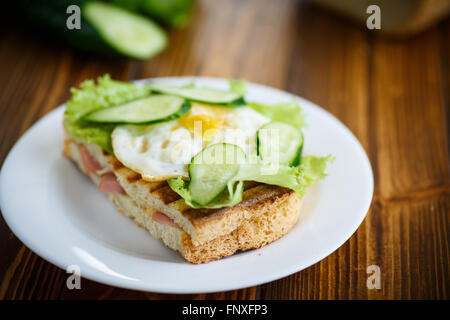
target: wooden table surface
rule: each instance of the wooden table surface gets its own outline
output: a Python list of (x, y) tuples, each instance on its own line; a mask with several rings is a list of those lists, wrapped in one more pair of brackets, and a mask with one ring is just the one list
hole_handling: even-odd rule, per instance
[[(170, 44), (166, 51), (151, 61), (109, 60), (76, 53), (65, 47), (40, 41), (6, 26), (0, 32), (0, 164), (17, 140), (33, 123), (70, 97), (68, 88), (78, 85), (82, 80), (108, 73), (115, 78), (127, 80), (151, 77), (189, 75), (241, 78), (286, 90), (317, 103), (340, 119), (356, 135), (369, 156), (375, 176), (375, 189), (373, 201), (366, 218), (355, 234), (333, 254), (305, 270), (271, 283), (236, 291), (195, 295), (165, 295), (120, 289), (83, 279), (81, 291), (66, 289), (67, 273), (38, 257), (19, 241), (0, 217), (0, 299), (158, 299), (162, 298), (229, 299), (448, 299), (450, 295), (449, 239), (450, 225), (449, 132), (450, 20), (445, 21), (419, 35), (407, 40), (387, 39), (333, 15), (298, 1), (241, 0), (210, 0), (200, 1), (191, 24), (186, 29), (170, 31)], [(381, 290), (369, 290), (366, 285), (368, 265), (378, 265), (381, 269)]]

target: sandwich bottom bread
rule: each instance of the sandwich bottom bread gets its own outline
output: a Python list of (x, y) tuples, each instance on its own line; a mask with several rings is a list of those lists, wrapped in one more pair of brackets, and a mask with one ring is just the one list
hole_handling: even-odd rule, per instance
[(85, 144), (66, 132), (63, 154), (74, 162), (82, 172), (89, 176), (102, 192), (106, 194), (122, 214), (134, 220), (138, 226), (145, 228), (154, 238), (162, 240), (166, 246), (177, 251), (190, 263), (205, 263), (232, 255), (237, 252), (261, 247), (278, 239), (290, 231), (297, 221), (301, 210), (302, 202), (298, 193), (292, 190), (272, 185), (248, 183), (243, 194), (243, 201), (234, 206), (217, 209), (195, 209), (188, 206), (183, 199), (168, 186), (166, 182), (151, 182), (143, 180), (141, 175), (126, 167), (113, 155), (108, 153), (95, 144)]

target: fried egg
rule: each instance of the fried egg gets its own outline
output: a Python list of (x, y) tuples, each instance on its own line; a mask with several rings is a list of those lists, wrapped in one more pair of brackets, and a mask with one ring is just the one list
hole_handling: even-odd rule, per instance
[(259, 128), (271, 120), (249, 107), (238, 107), (234, 108), (208, 105), (193, 102), (191, 108), (184, 116), (171, 121), (144, 126), (140, 125), (121, 125), (116, 127), (112, 134), (112, 142), (115, 156), (127, 167), (141, 174), (144, 180), (153, 181), (160, 181), (179, 176), (188, 177), (187, 166), (195, 155), (208, 145), (223, 142), (238, 145), (249, 157), (256, 156), (256, 133)]

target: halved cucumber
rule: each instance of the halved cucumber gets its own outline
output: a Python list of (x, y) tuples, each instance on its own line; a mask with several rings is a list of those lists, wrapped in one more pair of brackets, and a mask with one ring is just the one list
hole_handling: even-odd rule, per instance
[(280, 122), (270, 122), (259, 129), (257, 133), (257, 148), (258, 154), (264, 163), (276, 163), (285, 164), (291, 166), (295, 166), (299, 164), (303, 145), (303, 136), (299, 130), (288, 124)]
[(118, 123), (141, 124), (147, 124), (172, 120), (185, 114), (190, 109), (190, 102), (180, 97), (164, 95), (156, 95), (137, 100), (121, 105), (94, 111), (86, 115), (83, 119), (87, 121), (103, 123)]
[(190, 180), (188, 188), (193, 201), (199, 205), (206, 205), (210, 203), (220, 195), (226, 188), (228, 183), (238, 172), (241, 164), (245, 162), (246, 156), (240, 147), (231, 144), (223, 143), (219, 143), (211, 145), (204, 149), (195, 156), (192, 159), (188, 169)]
[[(164, 30), (155, 23), (145, 17), (133, 13), (108, 3), (91, 1), (85, 4), (82, 9), (83, 16), (98, 32), (105, 42), (122, 54), (139, 59), (146, 59), (155, 55), (164, 49), (167, 43), (167, 38)], [(81, 32), (79, 31), (71, 31), (68, 33)]]
[(245, 104), (243, 97), (239, 94), (234, 92), (217, 90), (218, 89), (207, 88), (185, 87), (177, 87), (154, 83), (149, 85), (150, 89), (157, 92), (176, 95), (190, 100), (207, 103), (216, 104), (220, 104), (224, 105), (228, 104), (235, 105), (240, 105)]

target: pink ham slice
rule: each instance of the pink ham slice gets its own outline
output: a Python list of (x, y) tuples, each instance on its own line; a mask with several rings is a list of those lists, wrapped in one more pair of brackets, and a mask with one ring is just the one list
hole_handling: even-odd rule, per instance
[(93, 173), (97, 171), (98, 170), (102, 169), (101, 165), (91, 156), (86, 146), (82, 145), (80, 147), (80, 152), (83, 165), (84, 168), (87, 173)]
[(125, 190), (122, 187), (117, 180), (115, 175), (111, 172), (109, 172), (102, 175), (101, 180), (99, 186), (99, 190), (102, 192), (116, 193), (125, 194)]
[(156, 222), (166, 225), (172, 226), (174, 227), (178, 227), (178, 225), (174, 222), (175, 221), (166, 215), (160, 212), (154, 212), (152, 216), (152, 219)]

